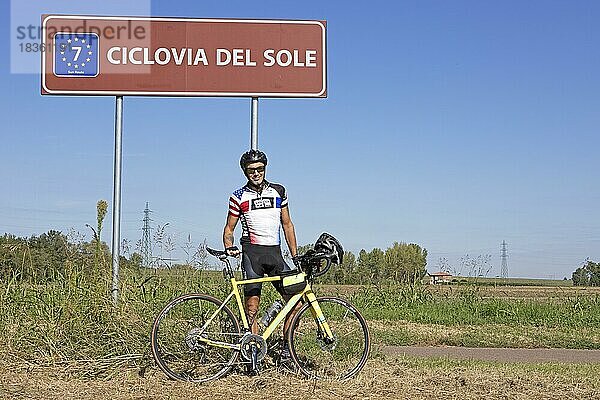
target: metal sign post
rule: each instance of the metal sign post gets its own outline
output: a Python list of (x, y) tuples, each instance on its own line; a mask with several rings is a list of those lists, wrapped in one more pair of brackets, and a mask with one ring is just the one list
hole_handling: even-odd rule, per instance
[(258, 100), (257, 96), (252, 98), (251, 115), (251, 150), (258, 150)]
[(120, 225), (121, 203), (121, 183), (122, 161), (122, 136), (123, 114), (123, 96), (116, 96), (115, 129), (114, 175), (113, 184), (113, 219), (112, 242), (112, 288), (111, 292), (114, 305), (117, 305), (119, 292), (119, 267), (120, 245)]

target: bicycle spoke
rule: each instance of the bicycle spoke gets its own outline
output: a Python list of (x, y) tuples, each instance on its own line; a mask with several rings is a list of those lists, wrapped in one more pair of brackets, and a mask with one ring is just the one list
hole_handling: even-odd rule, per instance
[[(172, 301), (159, 315), (153, 326), (152, 337), (152, 346), (153, 354), (160, 368), (173, 379), (188, 380), (200, 382), (218, 378), (229, 370), (238, 358), (238, 351), (230, 347), (223, 347), (212, 345), (208, 341), (234, 344), (238, 342), (240, 335), (239, 323), (231, 311), (226, 307), (219, 309), (221, 302), (209, 296), (203, 295), (186, 295)], [(210, 324), (205, 327), (208, 320)]]
[(337, 298), (319, 298), (318, 303), (333, 334), (333, 341), (327, 339), (315, 319), (309, 305), (304, 306), (297, 314), (292, 322), (290, 341), (292, 356), (303, 374), (312, 378), (328, 378), (347, 379), (357, 374), (366, 361), (370, 345), (368, 332), (364, 318), (345, 301)]

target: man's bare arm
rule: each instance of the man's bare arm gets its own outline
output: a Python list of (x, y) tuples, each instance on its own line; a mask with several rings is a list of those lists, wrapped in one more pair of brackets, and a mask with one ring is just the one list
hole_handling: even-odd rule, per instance
[(230, 214), (228, 214), (226, 224), (224, 228), (223, 235), (223, 244), (225, 249), (233, 246), (234, 242), (234, 231), (238, 221), (240, 217), (233, 216)]
[(281, 222), (285, 237), (291, 256), (294, 257), (297, 255), (297, 244), (294, 225), (292, 223), (289, 211), (289, 206), (285, 206), (287, 207), (282, 208), (281, 215)]

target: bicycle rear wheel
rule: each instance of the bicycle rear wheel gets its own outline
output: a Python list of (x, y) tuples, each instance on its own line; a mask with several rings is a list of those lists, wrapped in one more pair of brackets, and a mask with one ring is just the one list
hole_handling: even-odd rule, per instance
[(332, 297), (323, 297), (316, 299), (334, 336), (334, 341), (326, 344), (325, 335), (317, 323), (316, 317), (310, 303), (305, 303), (293, 318), (288, 335), (288, 341), (292, 358), (301, 373), (310, 378), (319, 379), (338, 379), (345, 380), (353, 377), (362, 369), (366, 362), (370, 347), (370, 338), (366, 321), (355, 307), (343, 299)]
[[(199, 382), (203, 382), (219, 378), (230, 370), (236, 362), (240, 352), (232, 348), (211, 345), (200, 339), (208, 339), (215, 341), (232, 344), (237, 344), (241, 336), (239, 322), (230, 309), (226, 305), (219, 309), (222, 304), (220, 300), (204, 294), (188, 294), (179, 297), (168, 303), (155, 319), (151, 335), (151, 345), (154, 358), (161, 370), (172, 379)], [(201, 330), (206, 322), (213, 318), (205, 330)]]

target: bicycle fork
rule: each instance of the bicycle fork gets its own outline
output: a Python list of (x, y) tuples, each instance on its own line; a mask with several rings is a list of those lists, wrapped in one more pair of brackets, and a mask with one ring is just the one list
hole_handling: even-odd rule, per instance
[(318, 328), (318, 334), (324, 336), (321, 338), (325, 344), (330, 345), (335, 342), (335, 337), (318, 302), (316, 297), (313, 292), (309, 292), (305, 294), (307, 299), (311, 306), (311, 312), (316, 323)]

